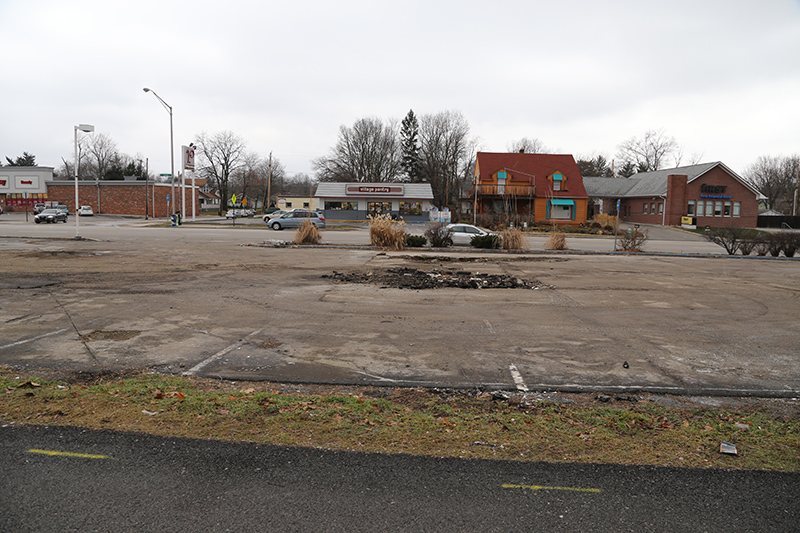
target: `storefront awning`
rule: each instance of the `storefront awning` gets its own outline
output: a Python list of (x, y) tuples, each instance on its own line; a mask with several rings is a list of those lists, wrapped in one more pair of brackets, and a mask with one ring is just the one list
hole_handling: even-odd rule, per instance
[(552, 205), (574, 206), (575, 206), (575, 202), (574, 200), (562, 199), (551, 199), (550, 201)]

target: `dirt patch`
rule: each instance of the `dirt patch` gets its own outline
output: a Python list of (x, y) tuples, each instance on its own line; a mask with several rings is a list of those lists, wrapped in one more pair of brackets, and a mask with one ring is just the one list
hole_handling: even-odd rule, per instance
[(140, 331), (94, 331), (88, 334), (81, 335), (81, 339), (85, 342), (108, 340), (113, 341), (124, 341), (129, 340), (140, 334)]
[(263, 342), (258, 347), (262, 349), (273, 349), (278, 347), (282, 345), (282, 343), (273, 338), (270, 337)]
[(429, 271), (420, 270), (408, 267), (397, 267), (379, 271), (357, 272), (344, 273), (335, 271), (331, 274), (325, 274), (321, 277), (335, 280), (341, 283), (363, 283), (375, 284), (385, 287), (420, 290), (425, 289), (452, 288), (475, 289), (542, 289), (551, 287), (537, 280), (527, 280), (517, 277), (504, 274), (489, 274), (452, 269), (433, 269)]

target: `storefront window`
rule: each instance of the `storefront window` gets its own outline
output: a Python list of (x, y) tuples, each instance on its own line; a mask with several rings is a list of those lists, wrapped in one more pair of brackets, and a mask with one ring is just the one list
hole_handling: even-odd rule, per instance
[(325, 210), (357, 210), (357, 202), (347, 202), (325, 201)]
[(714, 215), (715, 217), (719, 217), (722, 216), (722, 206), (723, 202), (721, 201), (717, 201), (713, 203), (715, 204)]
[(725, 201), (724, 204), (724, 216), (726, 217), (730, 217), (731, 215), (731, 201)]
[(740, 217), (741, 206), (741, 202), (737, 201), (733, 203), (733, 216), (736, 217)]
[(422, 206), (420, 202), (400, 202), (399, 207), (399, 212), (401, 216), (406, 215), (414, 216), (418, 216), (422, 215)]
[(714, 209), (713, 201), (708, 201), (704, 202), (706, 203), (706, 209), (705, 216), (710, 217), (714, 216), (713, 215)]
[(695, 210), (695, 201), (693, 200), (688, 201), (687, 214), (689, 216), (694, 216), (696, 211)]
[(391, 202), (367, 202), (367, 210), (369, 214), (373, 215), (390, 214), (392, 205)]

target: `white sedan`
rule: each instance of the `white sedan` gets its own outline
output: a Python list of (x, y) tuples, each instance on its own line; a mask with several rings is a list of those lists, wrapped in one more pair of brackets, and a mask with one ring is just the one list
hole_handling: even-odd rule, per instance
[(473, 225), (465, 224), (450, 224), (446, 227), (451, 231), (451, 237), (454, 245), (470, 245), (472, 237), (488, 235), (490, 233)]
[(80, 216), (92, 216), (94, 215), (93, 210), (91, 206), (83, 205), (85, 206), (80, 206), (77, 213)]

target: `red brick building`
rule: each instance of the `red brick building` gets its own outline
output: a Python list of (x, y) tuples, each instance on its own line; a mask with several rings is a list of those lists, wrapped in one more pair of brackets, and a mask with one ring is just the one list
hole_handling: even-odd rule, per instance
[[(173, 189), (171, 184), (140, 181), (131, 181), (103, 180), (97, 181), (79, 180), (79, 205), (91, 206), (95, 214), (105, 214), (147, 216), (158, 218), (165, 218), (171, 215), (171, 197)], [(67, 180), (47, 182), (47, 200), (67, 205), (71, 213), (75, 213), (75, 186), (74, 181)], [(184, 218), (191, 216), (192, 210), (191, 203), (194, 199), (196, 213), (200, 213), (199, 195), (196, 189), (194, 196), (190, 184), (185, 187), (186, 203), (186, 212)], [(176, 184), (174, 189), (175, 210), (180, 211), (182, 207), (180, 184)]]
[(636, 174), (628, 178), (585, 177), (584, 182), (588, 195), (594, 200), (595, 214), (602, 213), (617, 214), (616, 203), (620, 203), (619, 214), (624, 222), (663, 225), (681, 225), (683, 217), (692, 217), (697, 226), (724, 227), (756, 227), (761, 194), (721, 162), (714, 162)]

